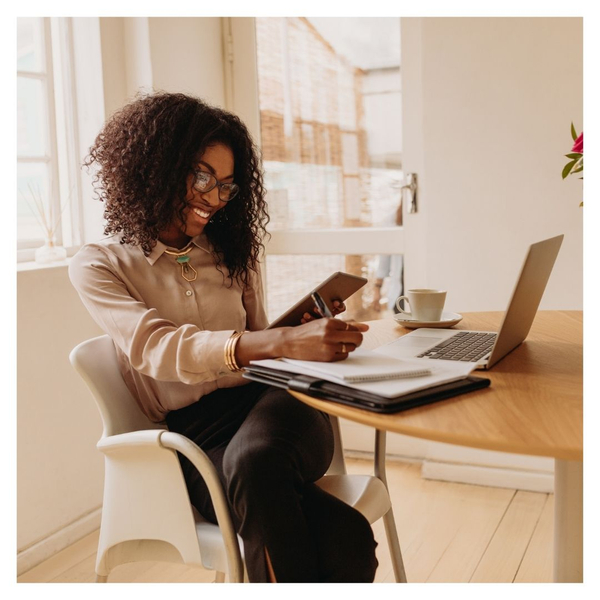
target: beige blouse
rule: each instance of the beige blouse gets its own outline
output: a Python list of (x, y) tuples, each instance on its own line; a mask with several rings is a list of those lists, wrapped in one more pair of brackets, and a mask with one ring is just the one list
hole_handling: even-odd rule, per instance
[[(121, 245), (119, 234), (82, 247), (68, 266), (70, 279), (94, 320), (114, 341), (124, 379), (143, 412), (153, 421), (163, 421), (168, 412), (189, 405), (218, 388), (239, 386), (247, 382), (238, 374), (230, 373), (224, 362), (224, 344), (234, 330), (261, 330), (268, 325), (264, 304), (264, 294), (260, 276), (250, 270), (250, 286), (245, 290), (234, 281), (230, 286), (230, 280), (217, 269), (207, 237), (203, 234), (191, 239), (195, 246), (190, 253), (190, 264), (199, 274), (193, 283), (183, 278), (175, 257), (165, 253), (165, 249), (178, 251), (159, 242), (147, 258), (139, 246)], [(220, 265), (223, 272), (227, 274), (226, 266)]]

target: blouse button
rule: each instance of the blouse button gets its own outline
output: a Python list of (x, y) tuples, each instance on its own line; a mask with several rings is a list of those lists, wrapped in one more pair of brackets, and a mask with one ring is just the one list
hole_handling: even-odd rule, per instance
[(186, 293), (187, 296), (192, 296), (193, 292), (191, 290), (187, 290)]

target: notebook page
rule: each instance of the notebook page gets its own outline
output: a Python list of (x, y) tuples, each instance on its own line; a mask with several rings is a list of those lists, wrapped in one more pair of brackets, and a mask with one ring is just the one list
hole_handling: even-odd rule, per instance
[(429, 366), (423, 363), (415, 365), (408, 364), (404, 361), (399, 359), (376, 354), (370, 351), (359, 348), (353, 352), (343, 361), (332, 362), (312, 361), (282, 358), (281, 361), (304, 369), (304, 373), (326, 378), (332, 378), (341, 383), (395, 379), (425, 376), (431, 374)]

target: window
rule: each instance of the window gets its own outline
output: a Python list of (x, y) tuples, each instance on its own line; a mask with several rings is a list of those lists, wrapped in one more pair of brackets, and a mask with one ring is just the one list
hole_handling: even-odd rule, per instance
[[(400, 236), (383, 248), (373, 228), (395, 228), (397, 209), (401, 200), (402, 169), (401, 153), (400, 24), (395, 18), (256, 18), (256, 41), (261, 142), (270, 217), (269, 228), (278, 251), (273, 255), (274, 244), (268, 245), (266, 275), (269, 318), (273, 319), (290, 306), (312, 286), (338, 270), (368, 277), (371, 283), (351, 298), (347, 315), (359, 319), (373, 319), (384, 314), (373, 309), (374, 283), (379, 254), (401, 254), (403, 250)], [(321, 231), (321, 236), (313, 235), (311, 252), (303, 254), (292, 248), (293, 231)], [(340, 254), (340, 235), (351, 227), (357, 247)]]
[(76, 157), (74, 99), (72, 87), (70, 40), (72, 20), (65, 18), (40, 18), (17, 18), (17, 244), (19, 260), (32, 260), (33, 249), (43, 244), (50, 231), (57, 245), (72, 246), (79, 243), (79, 230), (73, 227), (75, 216), (78, 212), (78, 162)]

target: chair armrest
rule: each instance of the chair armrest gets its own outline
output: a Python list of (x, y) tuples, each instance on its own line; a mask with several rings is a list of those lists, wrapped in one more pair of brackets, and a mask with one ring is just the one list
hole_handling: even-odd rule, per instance
[(174, 450), (181, 453), (193, 464), (205, 481), (214, 506), (218, 524), (224, 541), (228, 564), (230, 582), (244, 582), (243, 564), (239, 547), (237, 535), (232, 521), (228, 503), (220, 480), (213, 464), (205, 453), (193, 442), (184, 436), (164, 429), (134, 431), (101, 438), (96, 447), (105, 454), (146, 447), (156, 449)]
[(190, 461), (202, 476), (206, 482), (213, 499), (228, 508), (222, 485), (212, 461), (208, 457), (196, 444), (184, 436), (164, 429), (140, 430), (101, 438), (97, 444), (97, 448), (105, 454), (124, 449), (145, 447), (162, 448), (178, 451)]
[(156, 429), (150, 430), (139, 430), (111, 436), (103, 437), (97, 442), (97, 449), (104, 453), (108, 453), (126, 448), (147, 446), (154, 447), (161, 447), (160, 436), (166, 430)]
[(180, 434), (168, 431), (159, 431), (160, 446), (179, 452), (189, 460), (202, 476), (208, 488), (215, 511), (219, 527), (224, 541), (229, 569), (230, 582), (244, 582), (244, 573), (237, 535), (232, 521), (228, 503), (218, 474), (212, 462), (204, 452), (191, 440)]

